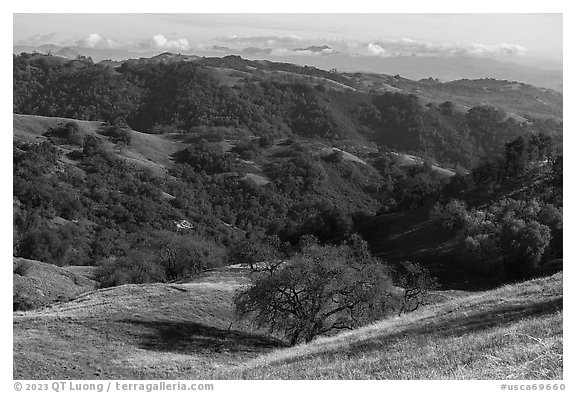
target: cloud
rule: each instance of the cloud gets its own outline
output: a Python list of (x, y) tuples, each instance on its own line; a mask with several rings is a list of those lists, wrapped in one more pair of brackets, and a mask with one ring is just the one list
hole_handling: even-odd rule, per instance
[(95, 47), (102, 41), (102, 37), (98, 34), (94, 33), (92, 33), (84, 40), (85, 42), (85, 46), (90, 47)]
[(527, 49), (519, 45), (515, 44), (504, 43), (501, 43), (494, 45), (472, 44), (469, 49), (470, 53), (473, 54), (484, 55), (488, 54), (497, 55), (505, 55), (509, 56), (518, 55), (526, 55)]
[(240, 36), (234, 35), (220, 38), (220, 40), (233, 47), (230, 51), (237, 51), (238, 53), (252, 56), (257, 55), (269, 55), (279, 57), (292, 55), (305, 56), (321, 56), (335, 53), (334, 49), (325, 45), (319, 46), (315, 44), (319, 41), (325, 41), (325, 40), (306, 38), (297, 35), (283, 36)]
[(384, 57), (397, 56), (506, 56), (525, 55), (528, 51), (521, 46), (516, 44), (502, 43), (495, 44), (465, 43), (457, 43), (447, 42), (435, 43), (426, 41), (403, 38), (398, 40), (384, 40), (373, 43), (369, 43), (365, 46), (366, 51), (375, 55)]
[(92, 33), (82, 39), (74, 41), (73, 45), (88, 48), (108, 49), (147, 50), (180, 50), (182, 51), (189, 50), (191, 47), (187, 39), (183, 38), (169, 39), (162, 34), (157, 34), (146, 40), (139, 42), (129, 42), (120, 44), (109, 38), (106, 38), (97, 33)]
[(120, 47), (118, 46), (120, 45), (113, 40), (109, 38), (103, 38), (100, 34), (96, 33), (91, 33), (86, 37), (82, 39), (74, 41), (71, 46), (77, 46), (87, 48), (93, 48), (108, 49)]
[(323, 46), (318, 46), (312, 45), (305, 48), (298, 48), (294, 49), (295, 54), (301, 55), (312, 56), (319, 56), (324, 55), (336, 53), (335, 52), (331, 47), (325, 45)]
[(24, 39), (22, 39), (16, 42), (16, 45), (37, 46), (48, 44), (53, 44), (55, 40), (56, 36), (55, 32), (44, 34), (38, 34), (30, 36)]
[(267, 51), (273, 55), (279, 56), (290, 55), (319, 56), (337, 53), (343, 53), (352, 56), (390, 57), (405, 56), (469, 56), (484, 57), (525, 55), (528, 51), (518, 44), (504, 43), (491, 44), (473, 43), (434, 42), (408, 38), (368, 41), (322, 38), (306, 38), (298, 36), (234, 36), (220, 38), (220, 40), (231, 46), (235, 51), (242, 51), (242, 47), (259, 48), (261, 52)]
[(288, 36), (241, 36), (233, 35), (221, 38), (220, 38), (223, 42), (245, 46), (250, 46), (257, 47), (263, 45), (270, 47), (283, 47), (287, 49), (298, 46), (302, 46), (302, 42), (311, 42), (311, 41), (302, 37), (294, 35)]
[(141, 43), (141, 47), (148, 49), (186, 50), (190, 50), (190, 45), (187, 39), (183, 38), (179, 38), (171, 40), (167, 39), (163, 34), (156, 34), (151, 38)]
[[(320, 57), (338, 54), (351, 56), (384, 57), (413, 56), (446, 57), (460, 56), (483, 57), (509, 57), (527, 55), (527, 50), (518, 44), (502, 42), (489, 44), (475, 43), (433, 42), (408, 38), (368, 40), (351, 40), (340, 38), (305, 37), (294, 35), (279, 36), (271, 35), (243, 36), (236, 35), (216, 38), (204, 43), (191, 45), (186, 38), (169, 38), (159, 33), (145, 40), (118, 43), (97, 33), (92, 33), (79, 40), (58, 43), (62, 46), (77, 46), (98, 49), (121, 49), (139, 51), (196, 51), (210, 53), (219, 56), (225, 54), (238, 54), (248, 56), (269, 56), (273, 57), (300, 56)], [(54, 40), (56, 32), (44, 35), (35, 35), (19, 42), (19, 44), (37, 45)]]
[(390, 56), (390, 52), (378, 44), (369, 43), (364, 47), (365, 51), (364, 51), (367, 55), (374, 56), (388, 57)]
[(101, 42), (102, 44), (102, 37), (99, 35), (101, 34), (93, 33), (87, 37), (77, 42), (78, 46), (82, 46), (88, 48), (93, 48), (97, 47)]

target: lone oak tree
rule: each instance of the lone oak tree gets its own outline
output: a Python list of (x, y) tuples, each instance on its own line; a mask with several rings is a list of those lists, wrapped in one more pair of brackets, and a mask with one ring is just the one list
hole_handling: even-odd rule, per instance
[(319, 335), (343, 329), (352, 329), (383, 317), (398, 307), (399, 300), (394, 294), (391, 277), (391, 270), (379, 260), (371, 256), (366, 244), (358, 237), (353, 237), (348, 243), (338, 246), (326, 245), (322, 246), (309, 239), (302, 248), (302, 252), (287, 260), (270, 265), (268, 269), (257, 274), (251, 286), (236, 296), (235, 302), (238, 315), (242, 318), (251, 318), (253, 323), (259, 327), (267, 327), (270, 331), (284, 334), (290, 341), (292, 346), (303, 340), (308, 342)]

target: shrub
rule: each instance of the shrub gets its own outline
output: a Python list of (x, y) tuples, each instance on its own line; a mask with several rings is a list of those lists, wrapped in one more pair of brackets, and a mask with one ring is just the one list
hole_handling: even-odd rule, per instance
[(54, 137), (58, 138), (62, 140), (66, 143), (73, 145), (82, 146), (84, 141), (85, 135), (81, 133), (78, 125), (74, 122), (67, 122), (64, 124), (60, 125), (56, 128), (48, 130), (45, 134), (50, 137)]
[(320, 184), (326, 176), (326, 172), (320, 163), (310, 156), (300, 152), (296, 157), (280, 162), (272, 162), (266, 169), (266, 173), (281, 190), (296, 195), (315, 190)]
[(92, 135), (88, 135), (85, 139), (83, 145), (83, 155), (86, 157), (90, 157), (98, 155), (101, 155), (104, 151), (101, 140), (97, 137)]
[(443, 228), (450, 230), (458, 230), (465, 227), (468, 217), (468, 213), (465, 202), (458, 200), (452, 200), (444, 206), (438, 203), (433, 206), (430, 212), (430, 218), (437, 224)]
[(263, 135), (258, 139), (258, 144), (260, 148), (267, 148), (272, 146), (274, 142), (274, 140), (272, 136), (267, 134)]
[(504, 268), (507, 274), (512, 277), (528, 277), (533, 274), (540, 268), (542, 257), (551, 240), (550, 229), (545, 225), (541, 224), (534, 220), (526, 221), (519, 219), (506, 218), (502, 226), (500, 238), (500, 246), (502, 253), (504, 264)]
[(274, 260), (278, 257), (279, 253), (272, 245), (247, 239), (243, 239), (230, 248), (229, 257), (229, 262), (232, 264), (248, 264), (252, 270), (256, 269), (260, 263)]
[(155, 238), (152, 242), (154, 261), (163, 268), (166, 278), (171, 280), (194, 275), (211, 268), (217, 267), (222, 264), (224, 257), (224, 250), (212, 242), (198, 237), (187, 235), (176, 235), (172, 232), (166, 231), (159, 231), (155, 233)]
[(397, 275), (396, 283), (404, 289), (403, 297), (399, 311), (399, 315), (405, 312), (412, 312), (419, 308), (419, 306), (425, 304), (427, 298), (430, 290), (437, 288), (438, 284), (436, 279), (430, 275), (428, 269), (416, 263), (405, 261), (399, 264), (396, 269)]
[(344, 153), (340, 150), (334, 149), (332, 153), (328, 155), (323, 157), (324, 160), (331, 163), (339, 163), (343, 162), (344, 158)]
[(96, 277), (102, 288), (127, 284), (136, 284), (156, 282), (161, 282), (166, 280), (166, 276), (163, 267), (156, 263), (150, 253), (145, 251), (131, 251), (125, 256), (117, 259), (111, 258), (102, 261), (98, 267)]
[(174, 155), (178, 163), (184, 163), (190, 165), (196, 172), (204, 172), (207, 174), (213, 174), (231, 171), (233, 164), (233, 160), (231, 156), (222, 152), (220, 148), (211, 144), (204, 140), (201, 140), (198, 144), (190, 146)]
[(233, 151), (239, 155), (242, 159), (247, 160), (251, 160), (255, 158), (258, 154), (259, 150), (259, 146), (254, 141), (247, 139), (239, 141), (233, 149)]
[(111, 141), (116, 144), (123, 144), (127, 146), (131, 145), (132, 136), (131, 131), (128, 127), (123, 119), (117, 119), (104, 130), (104, 135), (108, 136)]
[(156, 231), (152, 239), (146, 239), (147, 246), (139, 249), (127, 251), (124, 256), (117, 259), (110, 258), (101, 263), (98, 270), (98, 280), (103, 287), (133, 283), (164, 282), (194, 275), (211, 268), (221, 265), (224, 255), (223, 250), (210, 241), (192, 236), (178, 235), (168, 231)]
[(454, 106), (452, 101), (445, 101), (439, 105), (439, 107), (444, 115), (452, 115), (454, 111)]

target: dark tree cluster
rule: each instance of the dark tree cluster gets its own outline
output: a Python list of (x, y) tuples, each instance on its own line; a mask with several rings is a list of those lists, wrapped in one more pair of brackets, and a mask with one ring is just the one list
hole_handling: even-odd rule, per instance
[[(488, 106), (479, 106), (471, 108), (464, 114), (455, 110), (453, 104), (448, 101), (437, 105), (430, 103), (424, 106), (416, 96), (399, 93), (386, 93), (374, 97), (372, 103), (363, 103), (358, 106), (358, 122), (367, 126), (370, 137), (379, 144), (407, 151), (414, 151), (421, 155), (429, 155), (439, 161), (458, 165), (470, 169), (482, 160), (499, 156), (502, 145), (531, 130), (542, 129), (538, 126), (530, 126), (525, 123), (518, 123), (501, 110)], [(558, 136), (558, 125), (549, 133)]]
[[(51, 143), (37, 144), (16, 144), (14, 148), (14, 198), (19, 204), (14, 216), (16, 255), (59, 265), (94, 265), (103, 259), (124, 257), (130, 248), (139, 249), (146, 241), (136, 239), (150, 239), (154, 237), (153, 232), (159, 230), (175, 230), (173, 220), (184, 218), (186, 213), (172, 204), (162, 195), (165, 189), (170, 189), (171, 185), (147, 170), (133, 167), (105, 150), (99, 142), (98, 137), (88, 135), (84, 143), (83, 153), (79, 158), (79, 167), (61, 162), (59, 150)], [(197, 229), (199, 234), (205, 236), (207, 241), (221, 241), (230, 235), (219, 232), (202, 223)]]
[[(501, 158), (481, 163), (467, 178), (456, 178), (449, 184), (448, 201), (434, 206), (430, 213), (431, 218), (446, 230), (460, 231), (464, 240), (464, 258), (471, 263), (470, 268), (510, 278), (525, 278), (546, 271), (547, 262), (563, 258), (563, 223), (562, 182), (557, 181), (562, 175), (562, 158), (551, 138), (542, 134), (521, 136), (506, 144)], [(470, 200), (473, 205), (477, 205), (486, 189), (490, 189), (482, 205), (468, 207), (465, 200), (454, 199), (454, 193)]]
[(38, 55), (24, 54), (14, 57), (14, 95), (13, 112), (20, 113), (72, 118), (83, 120), (98, 120), (111, 122), (120, 117), (128, 118), (140, 103), (142, 90), (121, 75), (106, 66), (94, 64), (87, 60), (78, 60), (61, 63), (57, 61), (53, 61), (54, 57)]
[(326, 175), (325, 171), (321, 164), (315, 158), (305, 154), (298, 154), (297, 156), (283, 161), (271, 163), (266, 169), (266, 173), (279, 188), (286, 193), (294, 195), (309, 191), (314, 191), (320, 184)]
[[(279, 63), (264, 64), (231, 57), (220, 59), (205, 59), (193, 62), (155, 62), (144, 59), (124, 61), (120, 67), (113, 68), (84, 59), (69, 61), (52, 56), (23, 54), (13, 57), (14, 112), (102, 121), (114, 124), (115, 119), (125, 119), (130, 128), (151, 133), (194, 132), (199, 127), (224, 127), (245, 131), (254, 136), (288, 137), (295, 134), (309, 138), (332, 139), (367, 139), (379, 145), (416, 153), (436, 160), (470, 169), (480, 160), (498, 155), (500, 147), (528, 130), (545, 133), (561, 144), (562, 124), (549, 119), (532, 119), (519, 123), (500, 110), (487, 106), (472, 107), (464, 115), (449, 101), (439, 104), (423, 104), (416, 95), (391, 92), (380, 94), (337, 89), (315, 88), (316, 82), (274, 74), (273, 78), (257, 70), (234, 85), (222, 83), (214, 64), (244, 72), (247, 68), (270, 71), (290, 69), (297, 74), (320, 76), (348, 86), (354, 85), (352, 78), (336, 73)], [(241, 149), (250, 160), (253, 149)], [(122, 141), (127, 138), (124, 134), (115, 139)]]
[(204, 140), (196, 144), (192, 145), (181, 151), (176, 153), (175, 156), (177, 162), (186, 164), (192, 168), (195, 172), (203, 172), (210, 175), (227, 172), (231, 170), (234, 164), (234, 158), (230, 155), (223, 152), (219, 146), (211, 144)]
[(83, 146), (84, 142), (84, 135), (79, 129), (78, 125), (74, 122), (66, 122), (53, 129), (48, 130), (45, 135), (51, 138), (56, 138), (59, 142), (72, 145)]
[[(428, 284), (427, 272), (413, 263), (408, 275), (394, 269), (371, 255), (365, 242), (357, 236), (350, 237), (347, 242), (337, 246), (331, 245), (320, 245), (315, 238), (306, 236), (301, 239), (300, 251), (291, 257), (270, 263), (255, 276), (251, 286), (237, 295), (235, 302), (238, 315), (242, 318), (248, 318), (257, 326), (285, 336), (292, 345), (310, 341), (319, 335), (332, 334), (337, 331), (353, 329), (382, 318), (395, 312), (406, 312), (410, 306), (413, 310), (417, 291), (424, 292), (431, 288)], [(411, 292), (404, 299), (393, 285), (393, 277), (396, 273), (403, 276)]]
[(466, 250), (469, 252), (471, 260), (482, 261), (492, 261), (486, 268), (494, 272), (503, 274), (512, 278), (524, 278), (532, 276), (540, 271), (547, 260), (562, 258), (562, 210), (550, 205), (533, 200), (525, 201), (509, 199), (504, 199), (486, 209), (474, 210), (469, 213), (464, 229)]
[(501, 183), (506, 179), (511, 179), (520, 177), (535, 168), (541, 168), (545, 170), (552, 167), (555, 161), (561, 157), (558, 147), (549, 136), (542, 134), (533, 134), (528, 136), (522, 135), (505, 144), (504, 150), (503, 154), (492, 159), (483, 161), (476, 167), (472, 170), (472, 177), (476, 183), (480, 184), (492, 182)]

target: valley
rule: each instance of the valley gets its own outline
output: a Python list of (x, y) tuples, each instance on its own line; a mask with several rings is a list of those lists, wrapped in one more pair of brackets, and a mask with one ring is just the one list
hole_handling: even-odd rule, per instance
[(23, 53), (14, 57), (13, 144), (13, 378), (18, 379), (563, 379), (563, 95), (557, 91), (508, 80), (483, 79), (442, 82), (433, 78), (417, 80), (369, 72), (343, 72), (237, 56), (201, 57), (166, 52), (149, 58), (96, 62), (82, 56), (71, 60), (49, 54)]

